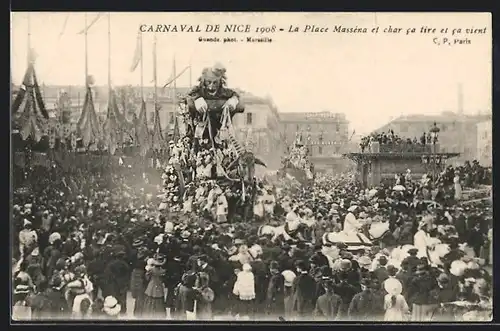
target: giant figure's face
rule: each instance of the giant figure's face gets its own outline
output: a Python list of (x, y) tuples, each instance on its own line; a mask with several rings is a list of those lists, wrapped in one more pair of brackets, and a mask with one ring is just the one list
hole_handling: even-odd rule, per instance
[(216, 77), (206, 77), (204, 80), (204, 86), (207, 92), (211, 95), (215, 95), (220, 86), (220, 79)]

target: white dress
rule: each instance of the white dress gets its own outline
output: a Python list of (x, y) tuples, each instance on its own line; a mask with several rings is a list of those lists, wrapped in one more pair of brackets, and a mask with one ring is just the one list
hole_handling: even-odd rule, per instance
[(359, 226), (359, 222), (354, 215), (355, 214), (349, 213), (345, 216), (343, 231), (346, 232), (357, 232)]
[(428, 234), (424, 231), (423, 230), (419, 230), (414, 236), (414, 245), (418, 250), (418, 252), (417, 257), (421, 258), (422, 257), (427, 257), (428, 238)]
[(405, 299), (401, 294), (395, 295), (395, 303), (393, 306), (392, 300), (393, 294), (386, 294), (384, 300), (384, 306), (385, 310), (384, 321), (404, 321), (406, 316), (409, 311), (408, 305)]
[(454, 183), (454, 192), (455, 190), (454, 196), (455, 200), (460, 200), (462, 197), (462, 188), (460, 182), (460, 178), (459, 176), (455, 176), (453, 181)]

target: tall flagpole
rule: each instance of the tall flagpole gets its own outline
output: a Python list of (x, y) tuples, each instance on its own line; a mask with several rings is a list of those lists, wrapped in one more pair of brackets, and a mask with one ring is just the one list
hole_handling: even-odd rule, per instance
[(110, 13), (108, 13), (108, 90), (111, 90), (111, 28), (110, 19), (111, 21)]
[(87, 23), (88, 25), (87, 18), (87, 13), (85, 13), (85, 28), (84, 32), (85, 48), (85, 86), (87, 91), (88, 85), (89, 87), (88, 74), (88, 34)]
[(465, 157), (464, 153), (465, 153), (464, 143), (464, 139), (463, 138), (465, 134), (465, 122), (463, 104), (463, 94), (462, 85), (460, 82), (458, 85), (458, 111), (460, 123), (459, 133), (459, 152), (462, 153), (461, 157)]
[(31, 16), (29, 12), (27, 14), (27, 30), (28, 28), (27, 35), (27, 58), (28, 66), (30, 65), (32, 61), (31, 46)]
[(154, 85), (154, 102), (155, 116), (156, 118), (157, 104), (157, 38), (155, 33), (154, 35), (154, 40), (153, 45), (154, 49), (153, 50), (154, 54), (153, 58), (154, 72), (153, 71), (154, 77), (153, 76)]
[[(174, 117), (177, 115), (177, 99), (176, 84), (176, 80), (177, 76), (176, 71), (176, 60), (175, 55), (174, 53), (173, 64), (173, 75), (174, 79), (173, 84), (173, 97), (174, 113)], [(175, 122), (175, 118), (174, 118), (174, 124)]]
[(142, 32), (138, 32), (140, 33), (140, 75), (141, 93), (141, 103), (144, 99), (144, 91), (143, 70), (143, 36)]

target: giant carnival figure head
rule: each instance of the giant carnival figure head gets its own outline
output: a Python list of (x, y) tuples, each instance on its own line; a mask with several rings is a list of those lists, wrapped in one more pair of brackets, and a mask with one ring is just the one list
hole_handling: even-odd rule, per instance
[(220, 88), (225, 86), (227, 78), (226, 75), (226, 70), (221, 64), (217, 63), (217, 64), (210, 68), (204, 68), (201, 77), (199, 78), (200, 86), (201, 88), (205, 89), (207, 93), (211, 95), (215, 95)]

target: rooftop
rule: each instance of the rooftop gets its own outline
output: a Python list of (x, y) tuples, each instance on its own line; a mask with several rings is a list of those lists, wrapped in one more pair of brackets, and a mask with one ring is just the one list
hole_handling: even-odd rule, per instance
[(460, 115), (459, 113), (448, 111), (440, 113), (442, 114), (434, 115), (414, 114), (408, 115), (403, 115), (393, 120), (388, 123), (399, 122), (439, 122), (441, 123), (446, 122), (450, 123), (454, 122), (463, 118), (468, 121), (478, 122), (486, 120), (491, 119), (491, 113), (480, 113), (472, 115), (468, 114)]
[(310, 122), (316, 122), (328, 120), (348, 122), (344, 113), (337, 113), (326, 111), (321, 112), (281, 112), (280, 115), (281, 120), (285, 122), (301, 122), (305, 121)]

